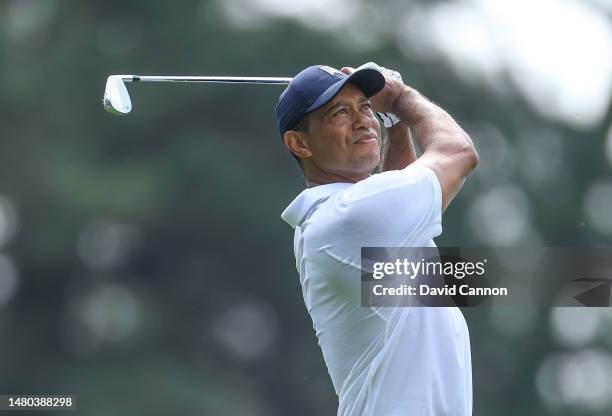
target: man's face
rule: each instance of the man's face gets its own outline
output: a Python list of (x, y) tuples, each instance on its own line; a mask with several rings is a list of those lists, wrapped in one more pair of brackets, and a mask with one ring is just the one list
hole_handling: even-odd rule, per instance
[(357, 181), (369, 177), (380, 161), (380, 125), (371, 107), (369, 100), (360, 89), (351, 84), (346, 84), (340, 92), (327, 104), (309, 114), (309, 127), (305, 138), (311, 153), (310, 161), (320, 169), (328, 173)]

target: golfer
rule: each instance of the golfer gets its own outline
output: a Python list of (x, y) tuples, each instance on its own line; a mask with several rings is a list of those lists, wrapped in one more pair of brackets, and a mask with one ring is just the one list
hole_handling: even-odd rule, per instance
[[(340, 71), (327, 66), (312, 66), (300, 71), (279, 98), (276, 110), (278, 129), (286, 147), (300, 164), (307, 186), (283, 212), (281, 217), (295, 230), (294, 251), (305, 303), (313, 324), (339, 403), (338, 416), (413, 416), (470, 415), (472, 411), (471, 357), (468, 329), (459, 308), (396, 307), (392, 308), (362, 307), (360, 295), (360, 247), (436, 247), (432, 239), (441, 234), (442, 215), (478, 162), (478, 156), (470, 138), (445, 111), (396, 78), (375, 69), (344, 68)], [(400, 120), (387, 130), (387, 138), (381, 152), (381, 127), (374, 112), (392, 113)], [(412, 136), (423, 152), (417, 159), (412, 142)], [(373, 173), (380, 163), (380, 173)]]

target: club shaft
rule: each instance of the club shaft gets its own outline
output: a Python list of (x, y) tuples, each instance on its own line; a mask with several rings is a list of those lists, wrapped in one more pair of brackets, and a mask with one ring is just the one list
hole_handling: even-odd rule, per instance
[(239, 77), (217, 76), (152, 76), (130, 75), (118, 75), (125, 82), (199, 82), (222, 83), (264, 84), (288, 84), (292, 78), (274, 77)]

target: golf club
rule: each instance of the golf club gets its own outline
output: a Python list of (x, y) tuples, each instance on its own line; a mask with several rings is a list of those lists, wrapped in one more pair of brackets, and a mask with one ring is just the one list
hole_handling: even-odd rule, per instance
[(107, 80), (103, 99), (104, 109), (111, 114), (122, 115), (130, 113), (132, 106), (125, 82), (199, 82), (222, 83), (257, 84), (288, 84), (292, 78), (272, 77), (236, 77), (214, 76), (151, 76), (129, 75), (110, 75)]

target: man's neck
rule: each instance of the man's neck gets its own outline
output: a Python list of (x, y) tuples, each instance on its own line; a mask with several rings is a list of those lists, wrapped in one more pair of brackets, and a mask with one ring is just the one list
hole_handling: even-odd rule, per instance
[(317, 169), (310, 169), (304, 168), (304, 175), (307, 187), (309, 188), (332, 183), (355, 183), (367, 178), (371, 174), (363, 175), (354, 175), (328, 172)]

